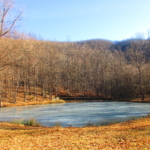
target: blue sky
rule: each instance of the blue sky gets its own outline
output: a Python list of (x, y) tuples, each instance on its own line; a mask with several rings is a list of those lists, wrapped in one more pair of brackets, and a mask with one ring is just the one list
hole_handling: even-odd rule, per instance
[(106, 39), (114, 41), (117, 40), (121, 40), (134, 37), (135, 33), (142, 32), (146, 32), (150, 27), (150, 0), (17, 0), (16, 4), (24, 8), (25, 10), (23, 19), (21, 25), (20, 30), (24, 32), (33, 34), (46, 40), (67, 41), (77, 41), (91, 39)]

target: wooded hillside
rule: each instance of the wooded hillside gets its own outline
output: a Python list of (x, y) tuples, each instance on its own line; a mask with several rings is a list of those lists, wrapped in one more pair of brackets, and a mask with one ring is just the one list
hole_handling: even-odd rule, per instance
[(70, 96), (93, 96), (123, 100), (124, 99), (130, 99), (139, 98), (143, 99), (150, 96), (150, 63), (149, 59), (150, 55), (150, 40), (135, 39), (131, 39), (114, 43), (110, 41), (97, 39), (77, 42), (60, 42), (42, 41), (31, 38), (23, 39), (0, 38), (0, 102), (11, 100), (15, 103), (17, 100), (17, 93), (21, 91), (24, 93), (23, 98), (25, 102), (28, 95), (33, 95), (33, 100), (38, 101), (38, 95), (42, 95), (43, 99), (47, 98), (51, 99), (53, 94), (57, 96), (63, 94)]

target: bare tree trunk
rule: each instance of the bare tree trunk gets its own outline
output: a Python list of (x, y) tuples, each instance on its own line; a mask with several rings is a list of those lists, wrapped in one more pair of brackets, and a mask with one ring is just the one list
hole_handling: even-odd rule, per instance
[(24, 81), (24, 102), (26, 102), (27, 98), (27, 92), (28, 94), (27, 90), (27, 87), (26, 78)]
[(45, 96), (45, 82), (43, 80), (42, 87), (42, 99), (44, 102)]
[(140, 81), (140, 88), (142, 99), (143, 101), (145, 97), (144, 94), (143, 81), (143, 77), (141, 71), (140, 67), (139, 69), (138, 67)]
[(3, 81), (0, 81), (0, 107), (2, 107), (2, 95), (3, 85)]
[(2, 107), (2, 92), (0, 88), (0, 107)]
[(35, 80), (34, 90), (35, 100), (36, 102), (38, 98), (37, 97), (37, 85)]
[(17, 81), (17, 83), (14, 94), (14, 103), (18, 102), (17, 101), (16, 98), (19, 86), (19, 81)]

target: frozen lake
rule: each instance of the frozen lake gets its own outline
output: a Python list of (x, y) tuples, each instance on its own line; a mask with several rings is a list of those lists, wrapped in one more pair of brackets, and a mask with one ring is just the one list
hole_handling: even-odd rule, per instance
[(94, 123), (94, 124), (118, 119), (121, 120), (126, 120), (132, 117), (140, 116), (144, 116), (148, 114), (150, 114), (150, 104), (148, 103), (140, 103), (120, 102), (86, 102), (82, 103), (71, 103), (55, 104), (43, 105), (25, 106), (5, 108), (0, 108), (0, 121), (10, 121), (14, 119), (29, 119), (34, 118), (38, 120), (42, 125), (50, 127), (51, 126), (55, 126), (58, 122), (61, 126), (65, 127), (70, 126), (81, 127), (87, 124), (88, 123)]

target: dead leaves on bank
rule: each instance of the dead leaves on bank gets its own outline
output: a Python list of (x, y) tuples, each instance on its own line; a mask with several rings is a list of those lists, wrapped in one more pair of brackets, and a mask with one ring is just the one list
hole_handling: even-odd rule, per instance
[(14, 125), (7, 123), (0, 123), (0, 150), (57, 150), (102, 150), (100, 149), (107, 150), (150, 150), (150, 118), (140, 119), (135, 121), (131, 121), (123, 123), (120, 123), (113, 125), (98, 127), (90, 127), (76, 128), (72, 127), (68, 128), (56, 127), (49, 128), (43, 127), (30, 127), (24, 126)]

